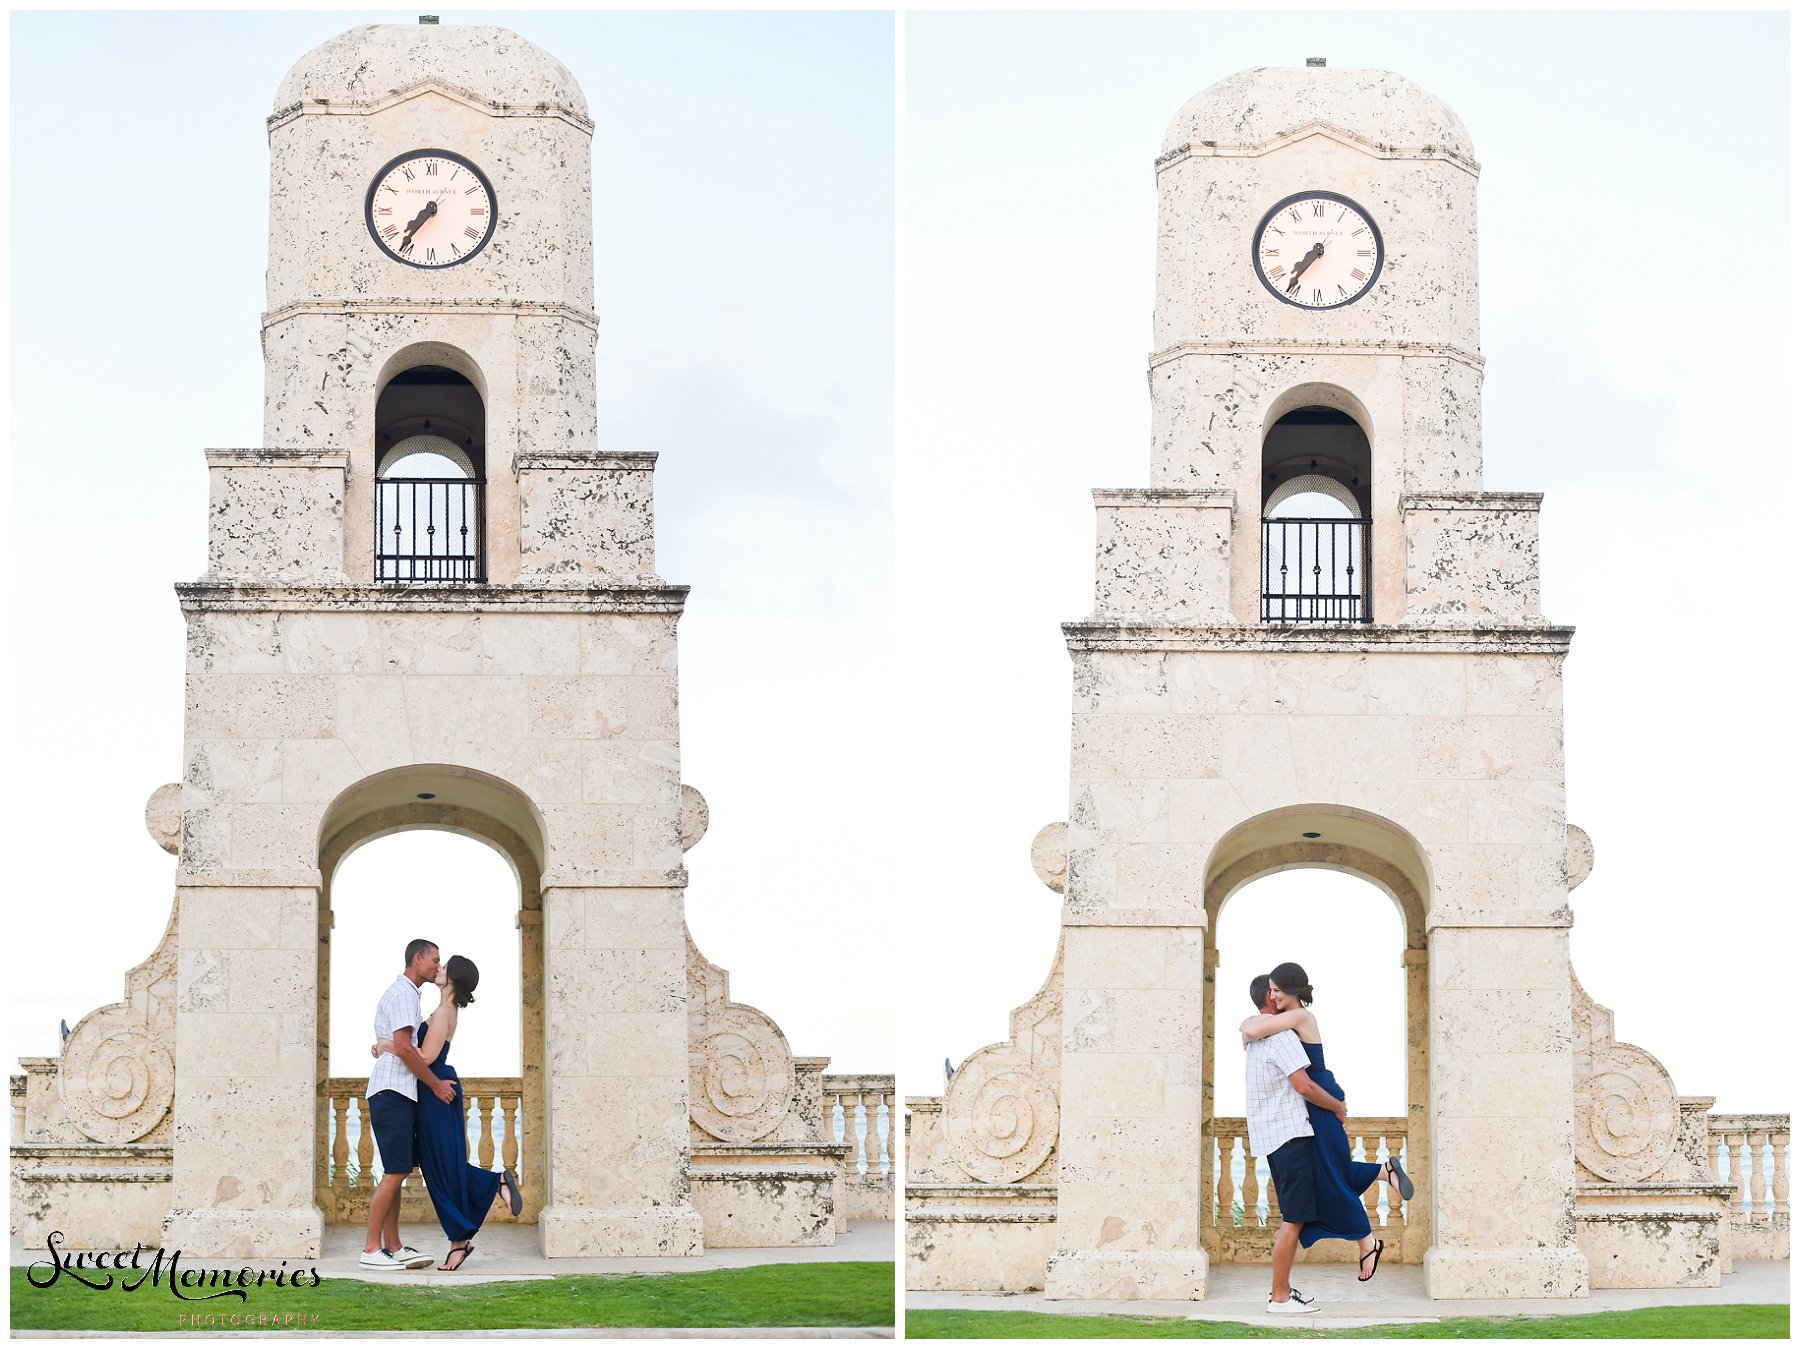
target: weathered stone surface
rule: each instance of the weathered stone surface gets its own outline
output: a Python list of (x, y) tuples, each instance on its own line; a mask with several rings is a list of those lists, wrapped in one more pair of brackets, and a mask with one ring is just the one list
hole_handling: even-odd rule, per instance
[(182, 787), (178, 782), (159, 786), (151, 795), (146, 804), (145, 815), (146, 830), (159, 847), (172, 855), (178, 853), (181, 833), (182, 799)]

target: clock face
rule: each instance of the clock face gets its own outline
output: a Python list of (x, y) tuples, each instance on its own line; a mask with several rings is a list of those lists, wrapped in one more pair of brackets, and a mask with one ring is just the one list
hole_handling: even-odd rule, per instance
[(483, 249), (492, 235), (497, 212), (494, 191), (486, 176), (469, 159), (445, 150), (418, 150), (396, 157), (377, 174), (369, 187), (365, 207), (366, 224), (375, 242), (390, 259), (414, 267), (437, 269), (468, 261)]
[(1308, 191), (1289, 196), (1270, 208), (1255, 231), (1253, 246), (1253, 265), (1264, 286), (1280, 301), (1306, 309), (1323, 310), (1349, 305), (1364, 296), (1374, 285), (1383, 264), (1384, 249), (1379, 230), (1367, 212), (1349, 198), (1328, 191)]

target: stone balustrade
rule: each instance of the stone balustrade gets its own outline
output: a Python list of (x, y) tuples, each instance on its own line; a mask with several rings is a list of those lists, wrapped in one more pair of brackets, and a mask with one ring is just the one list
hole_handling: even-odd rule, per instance
[[(365, 1096), (368, 1085), (367, 1077), (329, 1078), (326, 1087), (328, 1117), (325, 1154), (319, 1159), (316, 1188), (327, 1222), (366, 1223), (369, 1197), (379, 1172)], [(523, 1078), (461, 1078), (470, 1161), (485, 1169), (494, 1169), (496, 1163), (517, 1173), (526, 1122), (523, 1115)], [(435, 1219), (422, 1183), (405, 1186), (401, 1216), (403, 1222), (427, 1222)], [(487, 1221), (533, 1221), (541, 1197), (526, 1193), (525, 1208), (517, 1220), (497, 1197)], [(496, 1149), (495, 1118), (501, 1122), (501, 1138)]]
[(1735, 1189), (1732, 1216), (1731, 1258), (1785, 1260), (1789, 1258), (1788, 1150), (1790, 1116), (1783, 1114), (1709, 1114), (1707, 1150), (1710, 1171)]
[[(1212, 1205), (1203, 1205), (1202, 1222), (1211, 1256), (1224, 1263), (1262, 1263), (1272, 1258), (1273, 1237), (1282, 1220), (1272, 1179), (1265, 1161), (1250, 1154), (1245, 1119), (1224, 1117), (1212, 1119), (1203, 1153), (1213, 1196)], [(1396, 1155), (1405, 1163), (1408, 1123), (1404, 1117), (1352, 1117), (1346, 1124), (1353, 1161), (1377, 1162)], [(1376, 1183), (1362, 1197), (1373, 1233), (1385, 1241), (1390, 1258), (1402, 1258), (1409, 1204), (1394, 1205), (1389, 1187)], [(1354, 1247), (1333, 1241), (1300, 1253), (1301, 1260), (1354, 1260)]]
[(830, 1075), (822, 1077), (823, 1126), (827, 1137), (841, 1140), (852, 1148), (845, 1162), (847, 1217), (860, 1220), (893, 1221), (896, 1159), (895, 1120), (895, 1080), (893, 1075)]

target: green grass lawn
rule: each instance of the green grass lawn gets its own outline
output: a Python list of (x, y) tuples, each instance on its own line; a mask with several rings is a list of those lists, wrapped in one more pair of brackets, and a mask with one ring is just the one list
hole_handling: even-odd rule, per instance
[(908, 1338), (1288, 1338), (1308, 1339), (1519, 1338), (1637, 1338), (1652, 1339), (1785, 1338), (1789, 1336), (1788, 1306), (1730, 1305), (1722, 1306), (1657, 1308), (1553, 1317), (1454, 1318), (1427, 1324), (1398, 1324), (1336, 1331), (1229, 1321), (1191, 1321), (1175, 1318), (1070, 1315), (1020, 1312), (914, 1311), (905, 1316)]
[(555, 1279), (409, 1288), (330, 1277), (318, 1287), (248, 1289), (246, 1299), (179, 1300), (165, 1281), (160, 1288), (90, 1290), (66, 1275), (46, 1290), (30, 1286), (24, 1269), (13, 1269), (10, 1300), (13, 1329), (123, 1330), (188, 1332), (196, 1317), (218, 1317), (211, 1326), (251, 1325), (324, 1331), (422, 1329), (449, 1334), (461, 1329), (618, 1327), (890, 1326), (894, 1321), (894, 1265), (890, 1262), (822, 1262), (664, 1275), (559, 1276)]

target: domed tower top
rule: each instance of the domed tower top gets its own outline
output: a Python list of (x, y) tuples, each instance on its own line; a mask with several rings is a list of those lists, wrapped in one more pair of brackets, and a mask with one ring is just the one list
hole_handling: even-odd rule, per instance
[(417, 25), (363, 25), (338, 34), (307, 53), (288, 72), (279, 86), (274, 107), (278, 114), (306, 102), (367, 103), (431, 79), (452, 86), (484, 102), (499, 105), (551, 105), (587, 118), (587, 105), (579, 85), (568, 70), (545, 51), (510, 30), (498, 27), (421, 23)]
[(1171, 121), (1161, 148), (1165, 155), (1189, 146), (1257, 148), (1314, 123), (1324, 123), (1385, 151), (1420, 153), (1439, 152), (1474, 163), (1474, 147), (1460, 117), (1435, 95), (1394, 72), (1376, 69), (1336, 69), (1310, 64), (1304, 67), (1251, 67), (1216, 82), (1187, 101)]

